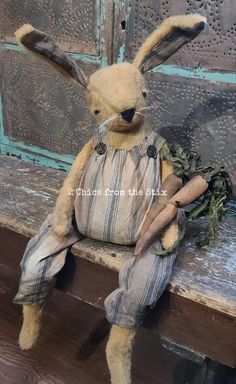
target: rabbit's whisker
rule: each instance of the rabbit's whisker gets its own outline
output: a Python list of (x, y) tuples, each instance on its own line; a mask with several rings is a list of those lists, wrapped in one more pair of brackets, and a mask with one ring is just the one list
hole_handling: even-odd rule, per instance
[(114, 119), (114, 116), (109, 116), (111, 117), (107, 118), (100, 122), (100, 124), (104, 124), (105, 125)]
[(106, 121), (106, 126), (109, 127), (111, 125), (117, 120), (118, 116), (119, 115), (114, 115), (112, 119), (110, 119), (107, 123)]
[(110, 125), (109, 128), (111, 129), (117, 121), (118, 120), (118, 116), (117, 116)]
[(175, 115), (179, 114), (179, 112), (171, 112), (164, 108), (165, 107), (160, 106), (159, 108), (160, 108), (164, 111), (168, 113), (168, 114)]
[(104, 126), (107, 127), (108, 124), (114, 120), (117, 116), (117, 114), (115, 115), (113, 115), (103, 120), (97, 124), (97, 128)]
[(110, 116), (102, 121), (100, 122), (103, 123), (104, 123), (104, 124), (110, 121), (111, 120), (113, 120), (116, 116), (117, 115), (114, 115)]
[(141, 108), (137, 111), (142, 111), (143, 110), (152, 108), (152, 106), (145, 106)]

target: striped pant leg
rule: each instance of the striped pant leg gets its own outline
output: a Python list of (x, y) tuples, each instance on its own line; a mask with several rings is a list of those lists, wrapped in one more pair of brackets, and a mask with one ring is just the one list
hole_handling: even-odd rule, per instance
[(20, 264), (22, 273), (19, 286), (18, 292), (14, 298), (14, 303), (25, 305), (30, 305), (34, 304), (41, 305), (44, 303), (54, 286), (55, 280), (55, 275), (61, 270), (64, 265), (68, 249), (76, 242), (82, 238), (82, 236), (74, 226), (69, 234), (63, 238), (56, 235), (52, 228), (52, 214), (49, 214), (37, 233), (28, 243)]
[(140, 258), (133, 257), (126, 260), (120, 272), (119, 279), (120, 287), (114, 291), (106, 298), (105, 303), (106, 313), (108, 321), (113, 324), (128, 328), (134, 328), (141, 324), (149, 310), (153, 308), (164, 291), (170, 279), (174, 262), (177, 255), (177, 249), (173, 250), (171, 253), (163, 257), (158, 256), (154, 254), (152, 248), (155, 247), (160, 247), (160, 243), (158, 239)]

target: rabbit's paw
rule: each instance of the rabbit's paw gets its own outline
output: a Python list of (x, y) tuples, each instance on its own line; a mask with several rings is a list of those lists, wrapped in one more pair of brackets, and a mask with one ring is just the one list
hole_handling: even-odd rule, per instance
[(172, 249), (178, 240), (179, 234), (178, 224), (176, 223), (171, 223), (165, 231), (161, 239), (161, 242), (164, 249), (167, 250), (167, 251)]
[(59, 236), (65, 236), (70, 232), (71, 226), (71, 219), (64, 213), (63, 215), (63, 212), (59, 212), (55, 211), (53, 215), (53, 229), (55, 233)]
[(19, 345), (22, 350), (27, 350), (31, 348), (35, 343), (37, 341), (40, 329), (40, 317), (41, 313), (40, 308), (39, 306), (31, 305), (25, 305), (23, 308), (24, 319), (19, 338)]

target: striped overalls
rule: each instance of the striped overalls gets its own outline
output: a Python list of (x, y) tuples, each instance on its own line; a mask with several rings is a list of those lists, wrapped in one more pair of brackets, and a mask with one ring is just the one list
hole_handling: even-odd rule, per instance
[[(142, 224), (152, 204), (161, 192), (160, 187), (160, 163), (159, 152), (165, 140), (156, 133), (152, 131), (141, 144), (135, 145), (131, 150), (113, 148), (108, 144), (106, 132), (93, 137), (93, 144), (94, 150), (85, 168), (77, 190), (67, 192), (76, 194), (74, 206), (75, 212), (75, 222), (69, 234), (63, 238), (56, 235), (51, 227), (52, 214), (48, 215), (37, 234), (29, 241), (21, 262), (22, 274), (18, 293), (14, 299), (15, 304), (43, 304), (50, 292), (55, 282), (55, 277), (64, 265), (68, 249), (76, 242), (80, 240), (85, 236), (93, 239), (120, 244), (135, 244)], [(157, 239), (140, 258), (131, 257), (126, 260), (120, 271), (119, 280), (120, 286), (106, 298), (105, 305), (107, 318), (111, 323), (130, 328), (135, 327), (141, 323), (149, 309), (153, 308), (169, 282), (174, 261), (177, 254), (176, 249), (162, 258), (153, 253), (153, 246), (160, 250), (161, 242)]]

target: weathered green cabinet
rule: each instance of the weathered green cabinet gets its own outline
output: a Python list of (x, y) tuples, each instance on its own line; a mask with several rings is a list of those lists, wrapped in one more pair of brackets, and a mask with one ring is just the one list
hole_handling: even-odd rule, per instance
[(75, 155), (91, 135), (94, 129), (94, 124), (86, 107), (83, 90), (69, 85), (48, 66), (25, 55), (15, 43), (14, 30), (24, 23), (30, 23), (53, 36), (56, 41), (77, 60), (81, 62), (86, 74), (91, 73), (100, 66), (132, 59), (146, 36), (166, 17), (180, 13), (199, 12), (207, 17), (209, 25), (206, 31), (194, 41), (174, 55), (170, 60), (146, 76), (150, 92), (151, 117), (155, 126), (163, 136), (200, 150), (203, 159), (225, 164), (232, 172), (236, 167), (236, 155), (235, 151), (236, 133), (235, 105), (236, 97), (236, 68), (235, 47), (236, 25), (235, 19), (236, 9), (236, 0), (164, 0), (37, 0), (2, 0), (0, 4), (0, 31), (1, 95), (0, 146), (1, 152), (20, 156), (24, 159), (53, 167), (66, 169)]

